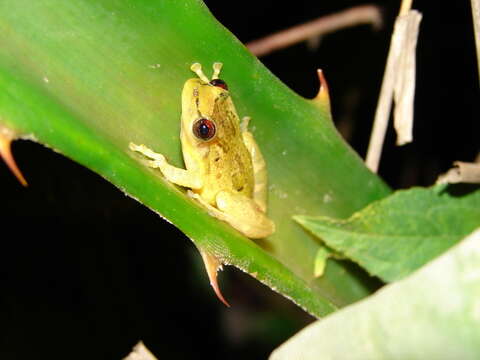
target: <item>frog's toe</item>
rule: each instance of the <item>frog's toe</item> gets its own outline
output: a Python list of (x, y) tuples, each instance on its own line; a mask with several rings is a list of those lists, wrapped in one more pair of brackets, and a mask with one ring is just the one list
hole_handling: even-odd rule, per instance
[(130, 150), (135, 152), (139, 152), (140, 146), (132, 142), (129, 143), (129, 148)]

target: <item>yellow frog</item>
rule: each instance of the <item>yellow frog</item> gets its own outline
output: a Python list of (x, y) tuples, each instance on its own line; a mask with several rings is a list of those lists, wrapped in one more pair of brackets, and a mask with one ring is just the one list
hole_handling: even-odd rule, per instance
[(264, 238), (275, 232), (275, 224), (266, 216), (267, 184), (267, 173), (265, 161), (252, 135), (247, 129), (249, 117), (243, 118), (241, 125), (226, 83), (218, 77), (222, 67), (222, 63), (214, 63), (212, 81), (205, 76), (199, 63), (194, 63), (190, 68), (199, 77), (186, 80), (182, 94), (181, 138), (182, 150), (186, 169), (178, 168), (170, 165), (162, 154), (156, 153), (144, 145), (129, 144), (131, 150), (141, 153), (149, 159), (148, 167), (159, 168), (168, 181), (190, 189), (187, 193), (197, 200), (208, 210), (209, 214), (227, 223), (249, 238)]

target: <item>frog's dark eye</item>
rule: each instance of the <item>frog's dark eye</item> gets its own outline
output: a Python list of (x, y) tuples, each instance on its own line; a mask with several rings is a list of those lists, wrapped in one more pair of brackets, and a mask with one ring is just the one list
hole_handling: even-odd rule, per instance
[(193, 125), (193, 132), (196, 137), (202, 140), (206, 141), (211, 139), (215, 136), (216, 130), (216, 128), (214, 122), (208, 119), (204, 118), (199, 118), (201, 119), (196, 120)]
[(228, 90), (228, 86), (227, 86), (226, 82), (220, 79), (214, 79), (210, 81), (210, 83), (211, 85), (219, 87), (225, 90)]

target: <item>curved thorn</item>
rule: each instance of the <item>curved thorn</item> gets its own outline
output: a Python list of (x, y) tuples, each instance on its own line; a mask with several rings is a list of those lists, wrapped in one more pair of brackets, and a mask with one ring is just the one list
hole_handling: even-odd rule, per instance
[(323, 72), (321, 69), (317, 69), (317, 73), (320, 83), (320, 87), (316, 97), (313, 100), (319, 103), (326, 104), (324, 105), (328, 107), (329, 110), (330, 108), (330, 101), (328, 84), (325, 77)]
[(4, 135), (0, 134), (0, 157), (2, 157), (4, 161), (9, 168), (18, 180), (23, 186), (28, 186), (28, 184), (18, 167), (13, 157), (11, 150), (11, 145), (12, 139)]
[(215, 293), (219, 300), (223, 302), (228, 308), (230, 305), (225, 299), (222, 294), (218, 284), (217, 278), (218, 270), (222, 268), (222, 264), (218, 259), (218, 258), (211, 254), (204, 251), (200, 251), (203, 260), (209, 279), (211, 285)]

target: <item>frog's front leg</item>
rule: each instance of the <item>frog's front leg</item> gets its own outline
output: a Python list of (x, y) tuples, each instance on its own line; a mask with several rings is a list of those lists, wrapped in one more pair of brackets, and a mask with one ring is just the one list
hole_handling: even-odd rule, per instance
[(155, 152), (144, 145), (137, 145), (131, 142), (128, 147), (133, 151), (138, 152), (153, 160), (147, 161), (147, 165), (153, 168), (159, 168), (166, 179), (171, 182), (181, 186), (193, 189), (200, 189), (203, 185), (201, 179), (194, 170), (189, 170), (178, 168), (168, 163), (163, 155)]
[(189, 195), (201, 203), (208, 211), (210, 215), (228, 223), (237, 230), (249, 238), (264, 238), (272, 234), (275, 230), (275, 225), (265, 214), (259, 207), (255, 201), (243, 195), (226, 191), (220, 191), (216, 197), (216, 207), (209, 204), (196, 193), (189, 191)]

